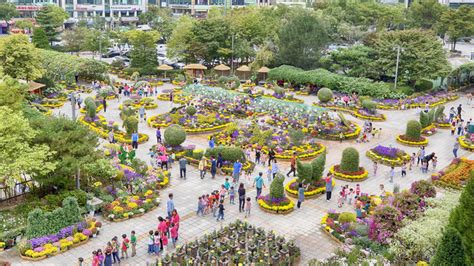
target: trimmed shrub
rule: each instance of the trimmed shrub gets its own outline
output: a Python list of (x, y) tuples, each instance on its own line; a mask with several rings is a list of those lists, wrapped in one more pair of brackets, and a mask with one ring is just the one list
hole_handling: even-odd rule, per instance
[(429, 110), (428, 115), (427, 113), (428, 117), (428, 125), (431, 125), (433, 122), (435, 118), (435, 112), (436, 112), (435, 108), (431, 108), (433, 109)]
[(355, 213), (346, 212), (342, 212), (339, 216), (338, 219), (339, 223), (344, 224), (342, 223), (352, 222), (356, 222), (356, 217)]
[(367, 100), (362, 101), (362, 107), (366, 109), (366, 110), (373, 111), (371, 112), (375, 111), (376, 107), (377, 104), (374, 101), (370, 100), (367, 99)]
[(421, 137), (421, 123), (415, 120), (411, 120), (407, 122), (406, 131), (405, 136), (413, 140), (419, 140)]
[(342, 157), (340, 167), (341, 170), (345, 172), (355, 172), (359, 171), (359, 153), (355, 148), (349, 147), (343, 150)]
[(331, 101), (333, 97), (333, 91), (328, 88), (322, 88), (317, 92), (317, 96), (319, 100), (319, 101), (325, 103)]
[(466, 261), (465, 247), (464, 247), (460, 233), (455, 229), (448, 226), (445, 231), (438, 247), (435, 256), (431, 259), (430, 265), (435, 266), (459, 266), (468, 265)]
[(299, 146), (302, 142), (305, 136), (301, 129), (290, 129), (289, 131), (289, 135), (290, 139), (293, 144), (294, 145)]
[(93, 118), (96, 116), (96, 109), (97, 107), (93, 98), (89, 97), (87, 97), (84, 102), (85, 103), (85, 107), (87, 114), (88, 117)]
[(127, 135), (130, 136), (135, 132), (138, 132), (138, 123), (139, 123), (138, 119), (134, 116), (128, 116), (124, 121), (123, 126), (125, 127)]
[(280, 199), (285, 197), (284, 192), (284, 187), (283, 183), (285, 179), (285, 178), (282, 173), (277, 173), (270, 186), (270, 197), (273, 198)]
[(191, 106), (186, 107), (186, 113), (190, 116), (194, 116), (192, 115), (196, 114), (197, 110), (196, 109), (193, 105), (189, 105)]
[(421, 127), (422, 128), (424, 128), (430, 125), (429, 122), (428, 114), (423, 111), (420, 114), (419, 123), (420, 121)]
[(204, 151), (201, 149), (196, 149), (192, 151), (192, 158), (198, 160), (200, 160), (204, 155)]
[(205, 156), (209, 158), (209, 157), (214, 156), (216, 159), (219, 153), (220, 153), (225, 161), (236, 162), (238, 159), (242, 162), (246, 161), (245, 160), (245, 156), (243, 151), (241, 148), (232, 146), (219, 146), (212, 149), (207, 149), (205, 155)]
[(278, 86), (273, 89), (275, 94), (280, 95), (284, 95), (285, 93), (285, 92), (284, 88), (282, 88)]
[(339, 118), (341, 121), (341, 123), (348, 127), (350, 127), (351, 124), (345, 117), (341, 112), (337, 112), (337, 114)]
[(445, 106), (443, 105), (441, 105), (437, 107), (435, 113), (434, 117), (434, 121), (438, 121), (439, 119), (443, 118)]
[(297, 160), (297, 171), (298, 181), (307, 183), (311, 182), (312, 176), (312, 165), (308, 163), (303, 163), (299, 160)]
[(311, 162), (312, 168), (312, 181), (315, 182), (319, 181), (322, 178), (324, 170), (326, 159), (326, 154), (325, 152), (321, 154)]
[(186, 138), (186, 132), (183, 127), (179, 125), (173, 124), (164, 130), (164, 140), (167, 145), (174, 147), (181, 145), (185, 140)]

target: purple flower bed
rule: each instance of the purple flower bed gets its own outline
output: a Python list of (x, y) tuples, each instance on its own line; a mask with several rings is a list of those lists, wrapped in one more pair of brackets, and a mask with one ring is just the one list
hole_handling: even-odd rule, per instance
[(269, 195), (261, 196), (258, 198), (261, 199), (266, 203), (271, 206), (285, 206), (289, 204), (289, 200), (287, 197), (281, 198), (274, 198), (272, 197), (268, 194)]
[(383, 157), (384, 157), (392, 159), (396, 159), (401, 152), (403, 152), (400, 149), (391, 147), (381, 146), (383, 145), (379, 145), (374, 148), (371, 150), (375, 153)]
[(73, 225), (66, 227), (62, 229), (56, 234), (49, 235), (31, 239), (29, 241), (31, 245), (34, 250), (37, 248), (42, 248), (42, 246), (49, 243), (53, 243), (57, 242), (61, 239), (67, 238), (72, 236), (74, 233), (74, 228), (77, 228), (77, 231), (80, 232), (88, 229), (83, 229), (87, 227), (87, 223), (86, 222), (82, 222), (75, 225)]

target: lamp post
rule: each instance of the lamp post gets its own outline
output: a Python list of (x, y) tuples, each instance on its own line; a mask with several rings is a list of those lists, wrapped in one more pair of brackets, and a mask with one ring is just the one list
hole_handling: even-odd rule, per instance
[(234, 72), (234, 65), (233, 67), (234, 63), (234, 42), (235, 34), (232, 34), (231, 45), (231, 72), (233, 76)]
[(393, 48), (397, 50), (396, 68), (395, 77), (394, 85), (394, 89), (395, 91), (397, 87), (398, 75), (399, 65), (400, 57), (400, 53), (404, 51), (404, 49), (399, 45)]

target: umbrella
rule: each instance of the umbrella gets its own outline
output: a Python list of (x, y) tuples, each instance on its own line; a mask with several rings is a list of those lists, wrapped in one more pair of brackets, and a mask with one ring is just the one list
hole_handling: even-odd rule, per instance
[(246, 77), (245, 72), (249, 72), (252, 70), (246, 65), (242, 65), (242, 66), (236, 69), (236, 70), (240, 72), (244, 72), (244, 79), (246, 79)]
[(265, 81), (266, 75), (270, 70), (270, 69), (264, 66), (265, 67), (261, 67), (258, 71), (258, 73), (264, 74), (263, 75)]
[(215, 67), (214, 66), (214, 70), (219, 71), (221, 71), (221, 76), (223, 76), (223, 72), (226, 71), (230, 70), (230, 67), (227, 66), (223, 64), (221, 64), (219, 65)]
[(207, 67), (203, 66), (205, 65), (199, 64), (189, 64), (183, 67), (185, 68), (182, 69), (189, 70), (187, 69), (192, 70), (207, 70)]
[(164, 77), (166, 80), (166, 71), (174, 69), (172, 67), (166, 64), (161, 64), (163, 65), (158, 66), (157, 70), (165, 71), (164, 72)]

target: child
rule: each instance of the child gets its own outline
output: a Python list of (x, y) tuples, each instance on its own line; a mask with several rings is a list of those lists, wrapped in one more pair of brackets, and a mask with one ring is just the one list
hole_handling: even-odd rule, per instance
[(356, 214), (356, 218), (361, 219), (363, 218), (361, 207), (361, 205), (359, 204), (356, 205), (356, 211), (355, 209)]
[(173, 245), (173, 247), (176, 247), (176, 243), (178, 238), (178, 225), (173, 223), (172, 222), (170, 232)]
[(153, 230), (151, 230), (149, 231), (148, 242), (148, 249), (147, 253), (150, 254), (152, 254), (154, 251), (154, 234)]
[(231, 186), (229, 192), (229, 194), (230, 204), (234, 205), (235, 203), (234, 204), (235, 194), (235, 190), (233, 186)]
[[(217, 221), (222, 220), (224, 220), (224, 213), (225, 207), (224, 209), (223, 201), (220, 201), (219, 205), (218, 206), (218, 212)], [(216, 200), (216, 204), (217, 206), (217, 202)]]
[(455, 129), (456, 129), (454, 120), (451, 126), (451, 135), (454, 135), (455, 133)]
[(422, 167), (421, 165), (422, 169), (422, 173), (427, 173), (428, 167), (428, 161), (424, 159), (423, 161), (422, 159)]
[(344, 198), (343, 191), (341, 190), (339, 194), (338, 201), (338, 207), (340, 208), (342, 207)]
[(392, 166), (389, 173), (390, 178), (389, 182), (392, 183), (393, 183), (393, 179), (395, 174), (394, 167)]
[(373, 166), (374, 176), (376, 176), (378, 167), (378, 164), (375, 160)]
[(247, 197), (245, 205), (245, 218), (250, 217), (251, 205), (251, 198), (249, 197)]
[(132, 253), (131, 255), (133, 258), (136, 254), (136, 250), (137, 238), (134, 230), (131, 231), (131, 236), (130, 240), (132, 249)]
[(221, 189), (219, 193), (220, 195), (220, 199), (222, 202), (225, 198), (227, 190), (224, 185), (221, 185)]
[(224, 186), (226, 190), (230, 190), (229, 189), (231, 185), (229, 181), (229, 178), (226, 177), (225, 179)]
[(127, 257), (128, 259), (128, 250), (130, 241), (129, 240), (126, 235), (127, 234), (123, 234), (122, 237), (123, 241), (122, 239), (121, 255), (121, 259), (124, 259), (124, 254), (126, 259)]
[(162, 256), (165, 256), (166, 251), (168, 243), (168, 238), (166, 234), (164, 233), (161, 234), (162, 251)]
[(351, 205), (353, 196), (354, 196), (354, 192), (355, 193), (353, 188), (350, 188), (347, 197), (348, 195), (347, 199), (348, 197), (348, 205)]
[(402, 165), (401, 168), (401, 175), (402, 177), (406, 176), (406, 170), (407, 168), (406, 163)]
[(218, 210), (219, 206), (218, 201), (217, 199), (213, 199), (212, 202), (212, 207), (213, 217), (214, 217), (218, 216), (216, 214)]
[(154, 251), (156, 255), (159, 255), (160, 249), (160, 235), (159, 231), (155, 231), (154, 236)]
[(261, 152), (261, 157), (260, 161), (263, 166), (265, 166), (265, 164), (267, 160), (267, 156), (265, 152)]
[(415, 157), (416, 159), (416, 154), (414, 153), (413, 152), (411, 157), (410, 158), (409, 169), (411, 172), (413, 165), (414, 167)]
[(356, 186), (355, 195), (356, 193), (356, 198), (359, 198), (360, 196), (361, 191), (360, 186), (358, 183)]
[(343, 205), (344, 203), (347, 199), (347, 191), (348, 193), (347, 188), (347, 186), (343, 186), (342, 188), (343, 200)]
[(267, 169), (267, 177), (269, 184), (271, 184), (272, 178), (272, 168), (270, 164)]
[(201, 214), (202, 217), (204, 215), (203, 210), (203, 206), (202, 197), (199, 197), (198, 200), (198, 205), (196, 215), (199, 216)]
[(433, 171), (434, 169), (435, 171), (437, 164), (437, 156), (434, 156), (432, 160)]

